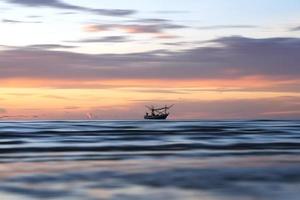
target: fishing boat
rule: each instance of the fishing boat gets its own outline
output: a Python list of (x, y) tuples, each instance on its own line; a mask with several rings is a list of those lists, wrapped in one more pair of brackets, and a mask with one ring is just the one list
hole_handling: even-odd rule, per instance
[(157, 120), (163, 120), (168, 118), (166, 117), (168, 117), (170, 113), (168, 111), (172, 106), (173, 108), (173, 105), (169, 106), (165, 105), (165, 106), (160, 108), (156, 108), (152, 105), (153, 106), (146, 106), (146, 108), (148, 108), (150, 112), (150, 115), (147, 111), (145, 115), (144, 114), (144, 119)]

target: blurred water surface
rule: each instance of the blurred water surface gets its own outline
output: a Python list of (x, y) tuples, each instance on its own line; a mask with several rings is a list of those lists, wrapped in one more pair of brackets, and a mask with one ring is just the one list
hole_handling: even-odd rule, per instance
[(280, 121), (255, 120), (251, 121), (70, 121), (0, 122), (0, 199), (7, 200), (32, 199), (58, 199), (117, 200), (121, 199), (162, 200), (170, 199), (205, 200), (279, 200), (283, 199), (298, 200), (300, 195), (300, 121)]

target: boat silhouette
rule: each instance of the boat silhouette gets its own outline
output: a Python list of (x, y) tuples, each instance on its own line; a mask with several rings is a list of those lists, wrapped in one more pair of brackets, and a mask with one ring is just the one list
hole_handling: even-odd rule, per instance
[(144, 114), (144, 119), (159, 120), (163, 120), (168, 118), (166, 117), (168, 117), (170, 113), (168, 111), (172, 106), (173, 108), (173, 105), (169, 106), (165, 105), (165, 106), (160, 108), (156, 108), (152, 105), (153, 106), (146, 106), (150, 111), (150, 115), (147, 111), (145, 115)]

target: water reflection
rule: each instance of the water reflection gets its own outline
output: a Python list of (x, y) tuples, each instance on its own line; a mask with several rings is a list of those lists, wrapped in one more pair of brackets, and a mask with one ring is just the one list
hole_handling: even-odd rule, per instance
[(285, 198), (298, 200), (300, 178), (299, 157), (294, 156), (284, 157), (280, 156), (262, 157), (251, 157), (244, 158), (226, 158), (216, 159), (208, 158), (200, 160), (188, 159), (158, 159), (127, 161), (91, 161), (79, 162), (75, 161), (53, 162), (15, 163), (6, 163), (1, 165), (0, 174), (0, 187), (1, 195), (5, 197), (9, 194), (14, 194), (14, 199), (119, 199), (208, 199), (212, 200), (227, 199), (280, 199)]
[(137, 199), (146, 200), (150, 199), (225, 200), (280, 200), (284, 199), (299, 200), (300, 177), (299, 136), (299, 123), (288, 121), (277, 122), (272, 121), (222, 122), (192, 122), (149, 122), (91, 122), (87, 124), (82, 122), (20, 122), (13, 128), (14, 123), (0, 123), (0, 198), (5, 200), (34, 199), (75, 199), (94, 200), (99, 199), (112, 200)]

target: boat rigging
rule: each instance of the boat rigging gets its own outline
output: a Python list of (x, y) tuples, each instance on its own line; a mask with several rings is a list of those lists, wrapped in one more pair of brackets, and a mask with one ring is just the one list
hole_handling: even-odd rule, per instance
[(152, 119), (157, 120), (166, 119), (169, 115), (170, 113), (167, 111), (175, 105), (171, 105), (169, 106), (165, 105), (164, 107), (156, 108), (152, 105), (150, 106), (146, 106), (146, 108), (148, 108), (150, 112), (150, 115), (147, 111), (145, 115), (144, 114), (144, 119)]

